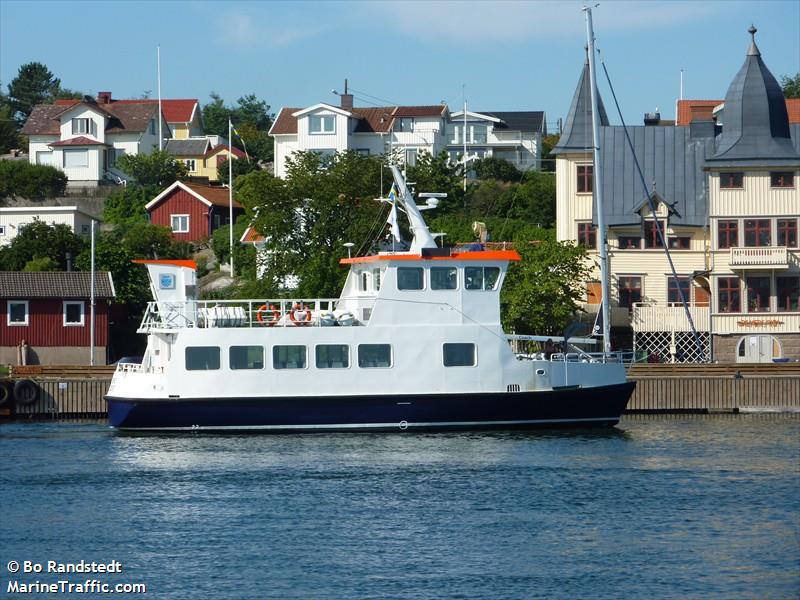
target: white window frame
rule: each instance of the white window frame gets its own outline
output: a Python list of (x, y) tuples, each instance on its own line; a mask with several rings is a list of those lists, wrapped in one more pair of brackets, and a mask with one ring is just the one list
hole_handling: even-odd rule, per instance
[(6, 232), (6, 226), (4, 225), (0, 225), (0, 236), (5, 236)]
[(196, 159), (183, 159), (183, 161), (186, 166), (188, 171), (192, 172), (196, 172), (197, 171), (196, 166)]
[[(71, 130), (73, 135), (86, 134), (91, 135), (92, 123), (91, 125), (92, 118), (72, 118), (71, 123)], [(84, 128), (76, 125), (81, 125), (85, 124), (85, 130), (81, 130)]]
[[(30, 321), (29, 300), (7, 300), (7, 325), (11, 327), (16, 326), (28, 326)], [(24, 304), (25, 308), (25, 318), (24, 322), (11, 322), (11, 304)]]
[[(62, 152), (63, 160), (63, 168), (89, 168), (89, 153), (88, 149), (66, 149)], [(85, 157), (85, 163), (77, 164), (67, 164), (67, 156), (81, 156)]]
[[(35, 156), (35, 160), (37, 165), (42, 165), (53, 166), (55, 158), (54, 153), (51, 149), (51, 151), (36, 151)], [(49, 159), (44, 161), (43, 162), (42, 157), (46, 155)]]
[[(190, 230), (190, 226), (189, 222), (190, 216), (189, 214), (171, 214), (170, 217), (171, 224), (171, 228), (173, 233), (188, 233)], [(175, 229), (175, 219), (177, 218), (181, 219), (185, 217), (186, 221), (186, 229)]]
[[(85, 306), (84, 301), (71, 301), (65, 300), (62, 304), (62, 316), (63, 326), (68, 327), (80, 327), (85, 325)], [(76, 305), (76, 304), (80, 306), (80, 322), (67, 322), (67, 306), (70, 305)]]
[[(321, 115), (309, 115), (309, 125), (308, 127), (310, 135), (331, 135), (336, 133), (336, 115), (319, 114)], [(331, 125), (331, 129), (329, 130), (325, 128), (325, 123), (326, 119), (330, 119)], [(320, 127), (316, 130), (314, 126), (317, 122)]]

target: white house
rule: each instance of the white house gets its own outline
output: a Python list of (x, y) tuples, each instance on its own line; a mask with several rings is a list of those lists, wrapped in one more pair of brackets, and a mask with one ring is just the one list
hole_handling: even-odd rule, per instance
[(124, 154), (148, 154), (159, 147), (159, 118), (162, 118), (161, 129), (165, 137), (169, 136), (170, 128), (163, 116), (159, 116), (158, 105), (153, 103), (135, 103), (113, 102), (109, 94), (101, 93), (96, 100), (88, 98), (70, 104), (36, 105), (21, 132), (29, 137), (29, 159), (32, 164), (52, 165), (64, 171), (68, 178), (68, 185), (89, 187), (96, 186), (105, 178), (116, 181), (120, 174), (114, 167), (117, 158)]
[(75, 206), (29, 206), (27, 207), (16, 207), (0, 208), (0, 246), (8, 245), (28, 223), (38, 220), (52, 225), (59, 224), (65, 224), (75, 233), (89, 236), (92, 217)]

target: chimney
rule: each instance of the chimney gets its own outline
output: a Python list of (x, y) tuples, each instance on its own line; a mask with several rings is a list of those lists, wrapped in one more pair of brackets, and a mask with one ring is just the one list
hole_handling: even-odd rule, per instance
[(102, 91), (97, 93), (97, 100), (98, 104), (110, 104), (111, 102), (112, 93), (109, 91)]
[(72, 270), (72, 253), (68, 251), (66, 254), (66, 268), (67, 272), (71, 272)]
[(353, 95), (348, 93), (348, 82), (345, 78), (344, 93), (340, 95), (341, 102), (340, 104), (341, 108), (348, 111), (353, 109)]

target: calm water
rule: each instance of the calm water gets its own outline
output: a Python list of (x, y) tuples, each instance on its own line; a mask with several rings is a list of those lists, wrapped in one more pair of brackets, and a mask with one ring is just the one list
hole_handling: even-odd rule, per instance
[[(9, 424), (0, 426), (0, 585), (6, 598), (7, 561), (121, 561), (122, 576), (91, 575), (107, 582), (147, 583), (150, 598), (800, 598), (800, 417), (741, 416), (626, 417), (617, 430), (598, 432), (264, 436), (129, 436), (112, 433), (102, 424)], [(86, 575), (17, 575), (20, 582), (85, 581)]]

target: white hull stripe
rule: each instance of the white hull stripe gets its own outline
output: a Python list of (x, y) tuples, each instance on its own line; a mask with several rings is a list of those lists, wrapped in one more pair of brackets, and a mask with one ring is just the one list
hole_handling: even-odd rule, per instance
[(347, 423), (340, 424), (274, 425), (193, 426), (185, 427), (120, 427), (121, 430), (174, 431), (231, 430), (331, 430), (386, 429), (402, 429), (440, 427), (455, 427), (502, 426), (532, 424), (555, 423), (600, 422), (619, 421), (619, 417), (596, 417), (592, 418), (539, 419), (531, 420), (483, 421), (433, 422), (424, 422), (414, 423), (410, 422), (378, 423), (365, 423), (361, 424)]

